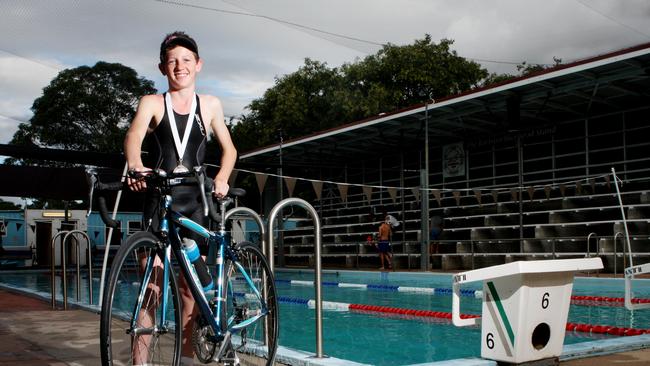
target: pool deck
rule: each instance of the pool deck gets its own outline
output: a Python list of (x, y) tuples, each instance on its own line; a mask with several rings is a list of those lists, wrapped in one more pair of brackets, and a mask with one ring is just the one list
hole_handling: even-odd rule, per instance
[[(93, 312), (76, 309), (64, 311), (60, 310), (52, 310), (49, 303), (41, 299), (0, 288), (0, 366), (16, 365), (27, 366), (45, 365), (58, 366), (67, 365), (74, 366), (97, 365), (101, 363), (99, 353), (99, 315)], [(619, 353), (562, 361), (561, 365), (572, 366), (624, 364), (630, 366), (650, 365), (650, 348)], [(476, 359), (476, 364), (490, 365), (495, 362)], [(443, 362), (449, 366), (454, 362)], [(468, 365), (471, 361), (462, 363)]]

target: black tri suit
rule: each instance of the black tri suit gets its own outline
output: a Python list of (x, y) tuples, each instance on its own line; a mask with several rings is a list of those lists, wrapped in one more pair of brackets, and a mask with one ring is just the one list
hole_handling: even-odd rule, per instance
[[(170, 124), (169, 113), (173, 113), (179, 135), (183, 136), (186, 128), (191, 128), (187, 146), (182, 161), (183, 165), (191, 171), (196, 166), (201, 166), (204, 162), (207, 137), (200, 110), (200, 102), (197, 94), (196, 108), (194, 120), (188, 125), (189, 115), (182, 115), (168, 110), (166, 102), (163, 118), (153, 132), (148, 135), (145, 143), (148, 153), (145, 158), (146, 166), (155, 169), (162, 169), (168, 173), (172, 173), (179, 163)], [(172, 209), (204, 226), (208, 224), (207, 218), (203, 214), (203, 206), (199, 186), (195, 183), (188, 183), (172, 187)], [(145, 228), (155, 231), (159, 228), (159, 212), (158, 214), (160, 196), (157, 192), (149, 190), (146, 197), (143, 217)], [(185, 237), (193, 239), (199, 247), (202, 254), (206, 255), (208, 249), (206, 239), (184, 228), (180, 228), (180, 234), (181, 238)]]

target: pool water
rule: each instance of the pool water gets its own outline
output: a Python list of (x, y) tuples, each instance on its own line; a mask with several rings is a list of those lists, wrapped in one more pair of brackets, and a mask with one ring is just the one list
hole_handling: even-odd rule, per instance
[[(387, 316), (349, 312), (339, 313), (324, 311), (324, 353), (337, 357), (377, 365), (403, 365), (467, 357), (480, 357), (481, 327), (456, 328), (447, 319), (429, 319), (421, 317)], [(378, 289), (343, 288), (325, 285), (322, 289), (323, 300), (348, 303), (367, 304), (412, 309), (451, 312), (451, 295), (429, 294), (389, 291)], [(329, 272), (323, 276), (323, 282), (362, 283), (379, 285), (436, 288), (452, 288), (451, 275), (404, 273), (348, 272)], [(650, 310), (631, 312), (620, 306), (581, 306), (571, 305), (569, 315), (569, 322), (640, 328), (650, 328)], [(314, 312), (293, 304), (292, 311), (304, 316), (306, 323), (295, 324), (281, 319), (282, 330), (280, 344), (291, 347), (315, 352), (315, 342), (312, 332), (306, 332), (304, 328), (314, 329)], [(624, 297), (624, 280), (576, 278), (573, 295)], [(314, 298), (314, 287), (290, 285), (278, 282), (279, 292), (282, 296)], [(608, 335), (594, 335), (567, 331), (564, 344), (569, 344), (613, 337)], [(467, 314), (481, 314), (481, 298), (463, 296), (461, 312)], [(313, 280), (313, 272), (279, 272), (276, 278), (309, 281)], [(635, 291), (637, 297), (650, 297), (650, 280), (636, 280)], [(479, 281), (461, 288), (480, 291), (482, 285)], [(288, 336), (297, 332), (308, 335), (300, 339)]]
[[(481, 330), (479, 326), (459, 328), (452, 325), (450, 320), (392, 314), (382, 314), (357, 311), (323, 310), (323, 350), (326, 355), (372, 365), (404, 365), (468, 357), (480, 357)], [(323, 273), (322, 301), (352, 304), (376, 305), (401, 308), (447, 312), (451, 311), (451, 294), (399, 292), (384, 289), (394, 286), (433, 288), (451, 288), (451, 274), (438, 274), (383, 272), (327, 271)], [(301, 302), (284, 302), (280, 303), (280, 346), (315, 353), (315, 311)], [(633, 328), (650, 328), (650, 310), (627, 311), (619, 302), (615, 307), (601, 304), (589, 306), (570, 305), (569, 322)], [(278, 271), (276, 275), (278, 296), (285, 298), (306, 300), (315, 298), (315, 288), (307, 283), (315, 279), (312, 271)], [(624, 281), (619, 279), (587, 278), (577, 277), (574, 284), (573, 295), (624, 297)], [(49, 273), (36, 274), (23, 272), (0, 273), (0, 282), (49, 293)], [(568, 344), (616, 337), (611, 335), (593, 334), (567, 331), (564, 343)], [(465, 314), (481, 314), (481, 299), (464, 295), (461, 304), (461, 312)], [(650, 298), (650, 280), (634, 280), (635, 297)], [(69, 275), (68, 301), (76, 298), (74, 275)], [(348, 283), (378, 285), (373, 288), (337, 287), (333, 283)], [(481, 290), (481, 282), (463, 285), (463, 290)], [(81, 302), (88, 303), (85, 278), (82, 283)], [(99, 281), (95, 279), (94, 303), (97, 303)], [(57, 284), (57, 297), (61, 299), (61, 288)], [(296, 285), (295, 281), (306, 281)]]

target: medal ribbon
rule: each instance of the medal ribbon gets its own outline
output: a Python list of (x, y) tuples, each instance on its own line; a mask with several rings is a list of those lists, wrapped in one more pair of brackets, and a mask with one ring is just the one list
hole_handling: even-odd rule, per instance
[(168, 112), (168, 116), (173, 137), (179, 161), (179, 165), (182, 165), (182, 162), (189, 138), (195, 116), (196, 102), (196, 94), (194, 93), (192, 98), (190, 111), (182, 140), (180, 138), (176, 122), (170, 94), (166, 92), (165, 101)]

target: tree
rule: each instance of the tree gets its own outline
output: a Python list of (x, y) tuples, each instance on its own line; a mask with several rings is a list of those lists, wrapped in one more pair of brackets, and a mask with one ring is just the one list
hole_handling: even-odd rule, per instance
[(111, 152), (121, 152), (124, 135), (135, 113), (135, 108), (140, 97), (156, 92), (153, 82), (139, 76), (133, 69), (118, 63), (97, 62), (93, 67), (83, 66), (62, 71), (43, 90), (43, 94), (35, 100), (31, 108), (34, 114), (28, 123), (21, 123), (10, 144), (28, 145), (86, 151)]
[(233, 133), (237, 147), (241, 151), (246, 151), (253, 148), (279, 142), (280, 130), (285, 139), (301, 136), (313, 131), (329, 128), (347, 117), (340, 102), (344, 79), (338, 70), (328, 68), (326, 64), (306, 58), (304, 65), (296, 72), (277, 78), (273, 87), (268, 89), (261, 98), (255, 99), (248, 107), (252, 112), (243, 117), (241, 122), (233, 127)]
[(489, 75), (479, 64), (460, 57), (450, 48), (454, 41), (442, 39), (439, 44), (433, 43), (430, 36), (426, 35), (424, 39), (416, 40), (414, 44), (405, 46), (387, 45), (374, 55), (369, 56), (362, 60), (343, 65), (339, 68), (330, 68), (324, 63), (308, 59), (298, 71), (275, 79), (275, 85), (267, 90), (262, 97), (253, 101), (248, 107), (250, 111), (233, 130), (233, 137), (239, 150), (244, 151), (279, 142), (278, 131), (281, 130), (285, 139), (295, 138), (389, 111), (425, 102), (429, 97), (439, 98), (465, 91), (480, 85), (481, 80)]
[(483, 82), (483, 86), (488, 86), (505, 82), (511, 79), (518, 77), (522, 77), (553, 68), (562, 65), (562, 59), (558, 58), (554, 56), (552, 65), (536, 64), (531, 64), (524, 61), (516, 66), (518, 73), (517, 75), (507, 74), (500, 74), (492, 73), (485, 78)]
[(0, 199), (0, 210), (20, 210), (22, 206), (9, 201), (6, 201), (1, 198)]
[(362, 62), (343, 65), (343, 72), (346, 76), (348, 84), (359, 98), (360, 113), (367, 116), (402, 108), (421, 103), (430, 98), (440, 98), (469, 90), (480, 85), (481, 80), (488, 76), (488, 72), (477, 63), (458, 56), (456, 52), (451, 50), (452, 40), (444, 39), (437, 44), (433, 42), (430, 35), (426, 35), (424, 39), (417, 40), (411, 45), (402, 46), (386, 45), (377, 54), (366, 57)]

